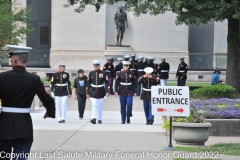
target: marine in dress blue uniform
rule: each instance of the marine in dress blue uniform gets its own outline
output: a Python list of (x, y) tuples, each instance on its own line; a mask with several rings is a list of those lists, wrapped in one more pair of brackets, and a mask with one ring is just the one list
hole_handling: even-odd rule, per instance
[(56, 105), (57, 115), (58, 123), (65, 123), (66, 119), (67, 107), (67, 100), (68, 96), (70, 99), (72, 94), (70, 78), (69, 73), (65, 72), (65, 67), (66, 67), (64, 62), (60, 62), (58, 65), (59, 69), (59, 71), (53, 74), (51, 81), (51, 91), (54, 96)]
[[(13, 154), (21, 157), (17, 160), (26, 160), (30, 151), (33, 140), (33, 126), (30, 114), (31, 105), (35, 95), (37, 94), (43, 105), (47, 110), (44, 116), (44, 118), (50, 117), (55, 119), (55, 104), (53, 99), (47, 93), (42, 82), (41, 83), (40, 77), (34, 74), (28, 73), (25, 68), (28, 57), (28, 51), (32, 48), (11, 45), (7, 45), (10, 52), (8, 57), (12, 59), (11, 60), (12, 70), (0, 73), (0, 98), (2, 102), (2, 106), (0, 114), (0, 148), (1, 160), (10, 160), (10, 158), (4, 157), (8, 154)], [(16, 160), (16, 157), (11, 160)]]
[[(118, 73), (116, 77), (115, 88), (115, 96), (119, 96), (121, 109), (121, 116), (122, 124), (125, 124), (125, 120), (129, 125), (130, 121), (130, 117), (132, 117), (132, 110), (133, 100), (133, 96), (136, 96), (137, 86), (136, 88), (136, 83), (134, 75), (135, 74), (131, 71), (129, 71), (129, 67), (130, 63), (129, 61), (123, 61), (123, 64), (124, 70)], [(126, 120), (127, 117), (127, 122)]]
[(146, 125), (152, 125), (154, 121), (154, 116), (152, 114), (151, 96), (151, 86), (157, 85), (157, 79), (152, 75), (153, 69), (153, 68), (148, 67), (144, 69), (144, 70), (146, 74), (141, 76), (138, 81), (138, 84), (142, 84), (143, 87), (141, 95), (141, 100), (143, 100), (143, 104), (146, 120)]
[(114, 74), (115, 70), (114, 72), (114, 67), (112, 63), (113, 58), (112, 57), (108, 57), (110, 58), (107, 58), (107, 63), (104, 65), (103, 70), (104, 71), (105, 71), (108, 77), (108, 84), (110, 87), (110, 94), (114, 95), (113, 88), (113, 80), (114, 76), (115, 72)]
[(177, 85), (180, 86), (185, 86), (187, 77), (188, 66), (184, 61), (184, 57), (181, 57), (180, 59), (180, 63), (177, 70), (176, 75), (176, 79), (177, 77), (178, 81)]
[(168, 63), (164, 60), (167, 58), (163, 57), (161, 58), (162, 62), (161, 64), (160, 62), (158, 69), (159, 69), (160, 83), (161, 86), (166, 86), (167, 82), (167, 80), (169, 77), (169, 73), (170, 67), (169, 63)]
[[(137, 68), (136, 66), (137, 70), (137, 80), (143, 75), (146, 73), (144, 71), (145, 65), (143, 61), (144, 57), (143, 56), (139, 56), (138, 58), (139, 62), (137, 64)], [(141, 84), (137, 84), (137, 96), (140, 96), (141, 90)]]
[(122, 65), (123, 58), (118, 58), (117, 57), (119, 64), (116, 65), (114, 69), (115, 69), (115, 77), (117, 74), (118, 73), (123, 70), (123, 63)]
[(100, 124), (102, 123), (102, 110), (105, 96), (108, 97), (109, 95), (109, 91), (110, 87), (108, 85), (108, 77), (106, 73), (106, 72), (100, 70), (100, 61), (98, 60), (93, 60), (94, 70), (89, 73), (87, 87), (87, 98), (90, 98), (92, 103), (92, 119), (93, 120), (89, 121), (95, 125), (97, 120), (99, 125)]

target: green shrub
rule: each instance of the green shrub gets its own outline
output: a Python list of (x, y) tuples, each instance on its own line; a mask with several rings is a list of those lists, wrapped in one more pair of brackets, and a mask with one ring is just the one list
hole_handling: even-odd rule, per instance
[(191, 91), (191, 95), (195, 98), (201, 98), (199, 99), (206, 98), (234, 98), (236, 93), (236, 89), (229, 85), (223, 84), (217, 84), (215, 85), (205, 86), (201, 88)]

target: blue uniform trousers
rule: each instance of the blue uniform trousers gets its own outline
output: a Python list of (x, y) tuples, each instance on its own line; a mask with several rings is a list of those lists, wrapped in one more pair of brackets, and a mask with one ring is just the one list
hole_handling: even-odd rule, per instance
[[(32, 142), (27, 139), (23, 139), (18, 138), (20, 139), (1, 139), (0, 142), (0, 146), (1, 160), (9, 160), (11, 159), (11, 155), (9, 158), (8, 155), (12, 153), (13, 157), (12, 156), (12, 160), (27, 160), (29, 156), (30, 151), (32, 144)], [(12, 151), (12, 147), (13, 149), (13, 154)]]
[(181, 86), (185, 86), (186, 80), (187, 79), (178, 79), (178, 84), (176, 85)]
[(140, 96), (141, 92), (141, 84), (138, 84), (137, 89), (137, 96)]
[(110, 88), (110, 94), (114, 95), (113, 86), (113, 78), (112, 77), (108, 77), (108, 81)]
[(143, 99), (143, 105), (146, 119), (146, 123), (147, 122), (152, 119), (154, 119), (154, 116), (152, 114), (152, 108), (151, 101), (144, 101)]
[(121, 109), (120, 108), (122, 122), (125, 122), (126, 121), (126, 117), (132, 117), (132, 108), (133, 96), (129, 96), (125, 97), (123, 96), (119, 96), (120, 101)]

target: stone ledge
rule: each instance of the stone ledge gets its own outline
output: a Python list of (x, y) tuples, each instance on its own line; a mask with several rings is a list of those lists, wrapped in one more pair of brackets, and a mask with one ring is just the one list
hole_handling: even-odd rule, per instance
[(210, 122), (212, 125), (211, 129), (210, 127), (209, 130), (209, 135), (212, 136), (240, 136), (240, 119), (207, 119), (206, 122)]

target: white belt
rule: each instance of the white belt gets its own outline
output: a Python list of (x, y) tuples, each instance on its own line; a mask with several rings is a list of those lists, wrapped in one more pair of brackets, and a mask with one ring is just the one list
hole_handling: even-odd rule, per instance
[(161, 70), (161, 72), (170, 72), (167, 70)]
[(151, 89), (141, 88), (145, 91), (151, 91)]
[(18, 113), (30, 113), (30, 108), (18, 108), (6, 107), (2, 107), (1, 111), (3, 112)]
[(135, 69), (129, 69), (132, 70), (137, 70)]
[(178, 71), (182, 73), (186, 71)]
[(132, 83), (126, 83), (120, 82), (121, 85), (132, 85)]
[(92, 87), (96, 87), (96, 88), (100, 87), (104, 87), (104, 84), (98, 85), (91, 84)]
[(122, 72), (124, 69), (121, 69)]
[(54, 84), (57, 86), (67, 86), (67, 84)]
[(144, 69), (138, 69), (138, 71), (144, 71)]
[(104, 71), (108, 72), (110, 72), (112, 71), (106, 70)]

